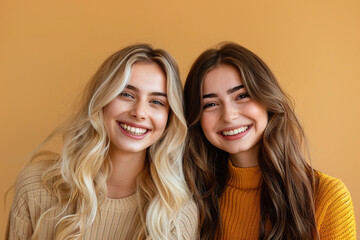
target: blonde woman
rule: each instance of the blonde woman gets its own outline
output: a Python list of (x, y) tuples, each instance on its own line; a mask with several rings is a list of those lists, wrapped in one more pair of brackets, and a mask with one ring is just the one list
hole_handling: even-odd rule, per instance
[(18, 176), (15, 196), (10, 214), (7, 235), (9, 239), (187, 239), (197, 238), (198, 213), (184, 178), (182, 163), (184, 140), (187, 133), (186, 122), (183, 115), (182, 90), (176, 63), (170, 55), (163, 50), (155, 49), (144, 43), (125, 48), (115, 53), (106, 60), (92, 78), (86, 88), (82, 104), (76, 115), (66, 124), (50, 135), (63, 134), (63, 147), (61, 153), (40, 152), (35, 155), (30, 163)]

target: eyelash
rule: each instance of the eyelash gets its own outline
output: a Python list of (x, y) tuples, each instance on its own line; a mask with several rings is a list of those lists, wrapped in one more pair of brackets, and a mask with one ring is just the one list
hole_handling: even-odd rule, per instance
[[(131, 98), (134, 99), (134, 96), (132, 94), (125, 92), (120, 93), (119, 95), (127, 98)], [(162, 101), (158, 100), (153, 100), (149, 102), (156, 105), (165, 106), (165, 105)]]
[(204, 104), (203, 109), (205, 109), (209, 107), (215, 106), (216, 104), (212, 102)]
[[(242, 93), (236, 96), (236, 100), (240, 100), (245, 98), (250, 97), (248, 93), (244, 92), (245, 93)], [(216, 106), (216, 103), (212, 102), (211, 102), (204, 104), (203, 109), (210, 108), (208, 107)]]
[(164, 106), (166, 105), (162, 102), (158, 100), (152, 100), (151, 103), (158, 105)]
[(132, 95), (126, 92), (122, 92), (121, 94), (120, 92), (120, 96), (127, 97), (134, 98)]
[(245, 93), (242, 93), (238, 95), (237, 94), (236, 100), (240, 99), (244, 99), (245, 98), (250, 97), (248, 93), (244, 92)]

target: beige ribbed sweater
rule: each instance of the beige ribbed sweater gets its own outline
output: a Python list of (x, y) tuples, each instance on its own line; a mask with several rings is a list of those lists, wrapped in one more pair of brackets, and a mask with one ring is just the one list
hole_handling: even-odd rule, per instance
[[(237, 239), (258, 240), (260, 221), (260, 200), (261, 176), (260, 167), (244, 168), (235, 168), (229, 160), (229, 173), (230, 177), (224, 192), (220, 199), (220, 206), (223, 232), (221, 236), (216, 239), (230, 240)], [(321, 239), (328, 240), (345, 240), (356, 239), (356, 228), (352, 201), (349, 193), (345, 185), (339, 180), (326, 175), (320, 172), (319, 182), (315, 202), (315, 215), (317, 228)], [(266, 227), (267, 233), (271, 227), (268, 223)]]
[[(16, 186), (16, 191), (8, 222), (8, 239), (30, 239), (34, 228), (40, 216), (48, 209), (56, 203), (56, 199), (50, 195), (41, 182), (41, 177), (46, 167), (43, 163), (37, 163), (28, 166), (18, 175)], [(117, 239), (132, 239), (133, 236), (129, 236), (130, 227), (138, 219), (135, 219), (137, 208), (136, 194), (120, 199), (111, 199), (107, 198), (100, 207), (94, 222), (85, 232), (84, 239), (98, 240)], [(197, 208), (195, 204), (192, 200), (186, 206), (179, 215), (180, 229), (185, 239), (196, 239), (198, 220)], [(51, 217), (45, 221), (45, 225), (41, 229), (41, 239), (54, 239), (54, 232), (58, 218), (54, 218), (61, 212), (57, 211), (47, 216)], [(61, 214), (61, 216), (65, 216), (74, 212), (74, 209), (68, 209), (67, 212)], [(172, 233), (172, 239), (177, 239), (174, 229)]]

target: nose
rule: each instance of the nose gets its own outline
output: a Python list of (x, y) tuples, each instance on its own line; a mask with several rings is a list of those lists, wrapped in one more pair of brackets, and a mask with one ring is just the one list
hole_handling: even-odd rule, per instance
[(145, 120), (147, 115), (147, 107), (145, 102), (141, 101), (137, 101), (133, 106), (131, 110), (130, 111), (130, 115), (134, 118), (138, 120)]
[(239, 111), (238, 111), (237, 107), (230, 103), (227, 103), (223, 105), (222, 117), (225, 122), (231, 122), (236, 119), (237, 119), (238, 115), (239, 115)]

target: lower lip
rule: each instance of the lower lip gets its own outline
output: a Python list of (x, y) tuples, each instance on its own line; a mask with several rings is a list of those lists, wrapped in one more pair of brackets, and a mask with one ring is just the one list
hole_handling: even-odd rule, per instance
[(245, 136), (249, 132), (253, 125), (249, 125), (247, 130), (246, 131), (235, 135), (227, 136), (223, 135), (220, 131), (220, 133), (217, 133), (223, 138), (230, 141), (237, 140)]
[(131, 138), (139, 140), (144, 138), (149, 132), (151, 130), (147, 130), (147, 132), (145, 134), (139, 135), (132, 134), (128, 132), (121, 127), (120, 123), (118, 123), (118, 125), (120, 129), (121, 132), (125, 135)]

